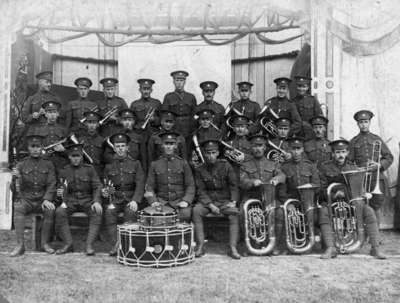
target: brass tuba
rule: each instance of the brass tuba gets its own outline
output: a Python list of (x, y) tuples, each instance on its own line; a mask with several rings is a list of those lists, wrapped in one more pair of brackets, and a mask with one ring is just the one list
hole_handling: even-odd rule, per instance
[(272, 252), (276, 244), (275, 229), (275, 210), (276, 206), (275, 195), (275, 186), (272, 184), (261, 184), (262, 200), (254, 199), (249, 199), (243, 204), (244, 214), (245, 244), (250, 254), (257, 255), (266, 255)]
[[(367, 172), (366, 168), (365, 169), (355, 170), (342, 172), (346, 182), (346, 185), (338, 183), (333, 183), (327, 188), (328, 207), (335, 238), (335, 245), (341, 253), (351, 253), (359, 249), (362, 245), (365, 239), (365, 234), (361, 214), (357, 209), (357, 204), (364, 203), (365, 195), (365, 189), (364, 184)], [(337, 198), (334, 198), (334, 193), (343, 189), (343, 195), (336, 194)]]
[[(314, 216), (313, 212), (315, 208), (314, 205), (315, 189), (319, 187), (309, 183), (298, 187), (297, 186), (300, 196), (300, 200), (294, 199), (289, 199), (283, 204), (286, 233), (286, 242), (288, 250), (297, 254), (305, 253), (312, 249), (313, 245), (315, 244), (314, 225)], [(293, 208), (289, 209), (289, 205), (293, 205)]]

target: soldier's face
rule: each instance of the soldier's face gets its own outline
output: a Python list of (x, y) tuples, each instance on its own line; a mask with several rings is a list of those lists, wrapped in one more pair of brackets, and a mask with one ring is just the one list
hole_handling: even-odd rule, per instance
[(309, 90), (309, 85), (305, 83), (298, 83), (297, 86), (297, 92), (298, 94), (303, 96), (307, 94)]
[(173, 128), (175, 123), (174, 122), (173, 120), (164, 118), (160, 120), (162, 121), (160, 122), (163, 129), (168, 131), (173, 129), (171, 128)]
[(212, 164), (216, 163), (217, 159), (219, 155), (219, 151), (217, 150), (209, 150), (207, 151), (206, 151), (204, 155), (206, 159), (207, 162)]
[(57, 110), (53, 109), (51, 110), (46, 110), (45, 114), (45, 118), (46, 117), (48, 122), (52, 123), (56, 122), (58, 117), (59, 117), (59, 112)]
[(80, 98), (87, 98), (89, 92), (89, 88), (85, 86), (81, 85), (80, 84), (77, 88), (77, 92), (78, 92)]
[(116, 91), (116, 87), (114, 86), (110, 86), (112, 87), (107, 87), (103, 89), (103, 91), (105, 95), (107, 98), (111, 98), (115, 96)]
[(44, 79), (40, 79), (38, 82), (38, 86), (40, 91), (48, 91), (46, 92), (50, 91), (52, 83), (50, 80)]
[(253, 156), (256, 158), (260, 158), (264, 156), (266, 149), (266, 144), (255, 143), (257, 144), (252, 144), (251, 148), (252, 150)]
[(84, 157), (80, 154), (71, 154), (70, 156), (69, 154), (69, 159), (72, 166), (79, 166), (83, 158)]
[(215, 90), (207, 89), (205, 90), (203, 90), (202, 93), (204, 97), (204, 100), (208, 101), (212, 101), (214, 97), (215, 93)]
[(177, 143), (175, 142), (163, 142), (162, 148), (163, 147), (164, 154), (169, 155), (175, 154), (174, 153), (177, 147)]
[(291, 147), (290, 151), (292, 155), (293, 159), (295, 162), (299, 162), (302, 158), (302, 155), (304, 151), (304, 149), (303, 147), (295, 146), (293, 147)]
[(239, 88), (239, 93), (240, 97), (242, 100), (246, 100), (249, 99), (251, 92), (251, 90), (247, 88), (241, 88), (240, 90)]
[(122, 118), (121, 121), (121, 125), (126, 129), (132, 129), (135, 123), (135, 122), (134, 118)]
[(209, 128), (211, 125), (212, 118), (200, 118), (199, 121), (200, 126), (203, 128)]
[(234, 131), (236, 135), (240, 137), (245, 136), (247, 135), (249, 131), (248, 130), (248, 126), (246, 125), (234, 125), (233, 127), (233, 131)]
[(174, 78), (173, 81), (174, 85), (176, 89), (176, 90), (181, 91), (183, 90), (186, 82), (186, 80), (181, 78)]
[(42, 153), (42, 146), (39, 144), (32, 143), (34, 144), (28, 144), (28, 150), (31, 157), (38, 158)]
[(87, 128), (87, 129), (89, 132), (93, 132), (96, 131), (99, 126), (99, 122), (97, 121), (86, 121), (85, 124)]
[(281, 126), (277, 127), (278, 136), (281, 138), (286, 138), (288, 136), (290, 129), (288, 126)]
[(140, 87), (139, 90), (143, 99), (144, 97), (145, 99), (149, 98), (152, 92), (152, 87), (144, 86), (146, 87)]
[(326, 126), (324, 125), (313, 125), (313, 129), (314, 133), (317, 138), (324, 138), (326, 133)]
[(283, 98), (287, 96), (289, 91), (289, 90), (287, 86), (278, 86), (277, 89), (277, 95), (279, 98)]
[(349, 151), (346, 149), (342, 149), (340, 150), (336, 150), (332, 153), (333, 155), (334, 160), (337, 164), (342, 165), (343, 165), (348, 155)]
[(125, 157), (127, 155), (128, 149), (128, 144), (126, 143), (120, 142), (122, 143), (114, 143), (114, 147), (116, 154), (120, 157)]
[(362, 119), (357, 122), (357, 124), (361, 132), (368, 132), (370, 127), (370, 120), (366, 119)]

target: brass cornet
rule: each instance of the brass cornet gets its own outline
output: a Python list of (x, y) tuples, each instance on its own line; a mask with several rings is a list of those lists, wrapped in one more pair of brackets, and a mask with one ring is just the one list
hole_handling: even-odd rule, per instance
[[(92, 112), (97, 112), (99, 111), (99, 107), (97, 105), (95, 106), (88, 111)], [(87, 119), (87, 117), (84, 117), (79, 120), (80, 123), (84, 123)]]
[(233, 161), (233, 162), (240, 163), (243, 161), (245, 155), (243, 152), (236, 148), (226, 142), (222, 140), (221, 139), (220, 143), (229, 149), (225, 152), (227, 157)]
[(102, 120), (99, 121), (99, 125), (102, 125), (106, 123), (109, 119), (111, 117), (118, 112), (118, 106), (115, 106), (110, 109), (110, 110), (106, 112)]
[(145, 129), (150, 121), (153, 117), (155, 113), (156, 109), (154, 108), (153, 108), (147, 112), (145, 118), (143, 125), (142, 124), (141, 129)]
[[(94, 162), (93, 160), (87, 152), (83, 149), (82, 148), (83, 155), (90, 164), (93, 164)], [(80, 143), (76, 136), (72, 133), (69, 138), (70, 139), (72, 143), (77, 144), (79, 144)]]

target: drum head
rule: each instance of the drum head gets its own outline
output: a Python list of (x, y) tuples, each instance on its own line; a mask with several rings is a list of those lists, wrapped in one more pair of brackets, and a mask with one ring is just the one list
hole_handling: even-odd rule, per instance
[(143, 212), (146, 215), (152, 215), (159, 216), (173, 214), (175, 213), (175, 210), (173, 208), (166, 206), (160, 205), (162, 206), (154, 207), (151, 206), (144, 209)]

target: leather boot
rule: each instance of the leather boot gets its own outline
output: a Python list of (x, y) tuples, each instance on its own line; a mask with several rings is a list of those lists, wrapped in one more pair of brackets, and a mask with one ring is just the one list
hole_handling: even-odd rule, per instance
[(228, 256), (230, 256), (232, 258), (237, 260), (241, 258), (241, 257), (236, 248), (237, 247), (231, 246), (230, 247), (228, 252)]
[(54, 254), (55, 252), (55, 250), (49, 245), (51, 244), (46, 243), (42, 245), (42, 250), (47, 253), (50, 254)]
[(69, 226), (68, 224), (62, 224), (64, 225), (60, 225), (58, 229), (59, 230), (59, 234), (62, 240), (64, 241), (65, 245), (59, 249), (57, 249), (55, 253), (58, 255), (67, 253), (73, 251), (72, 237)]
[(25, 251), (24, 240), (25, 220), (25, 216), (23, 213), (19, 213), (16, 209), (16, 212), (14, 216), (14, 221), (16, 236), (17, 241), (17, 245), (10, 254), (11, 257), (15, 257), (18, 256), (23, 255)]
[(382, 253), (382, 252), (379, 247), (372, 247), (370, 253), (370, 255), (375, 257), (377, 259), (383, 260), (388, 258)]
[(44, 217), (41, 232), (41, 249), (47, 253), (49, 254), (53, 254), (56, 252), (55, 251), (49, 244), (51, 237), (53, 229), (54, 221), (54, 211), (45, 211), (44, 213)]
[(73, 245), (71, 244), (67, 244), (62, 247), (56, 250), (55, 254), (58, 255), (65, 254), (69, 252), (73, 252)]
[[(98, 235), (99, 230), (100, 228), (100, 224), (97, 224), (97, 222), (89, 222), (89, 229), (86, 244), (86, 255), (91, 256), (95, 255), (95, 251), (93, 248), (93, 244)], [(97, 218), (90, 219), (94, 220), (92, 219), (96, 220)]]
[(23, 255), (25, 251), (25, 247), (23, 243), (19, 243), (13, 250), (10, 254), (10, 257), (15, 257)]
[(195, 257), (199, 258), (205, 254), (204, 241), (205, 243), (204, 229), (203, 222), (203, 218), (195, 212), (194, 211), (193, 217), (194, 227), (196, 240)]
[(118, 241), (116, 242), (115, 243), (112, 248), (109, 252), (109, 256), (112, 256), (113, 257), (117, 255), (119, 247), (119, 245)]
[(324, 253), (319, 257), (322, 259), (327, 259), (336, 258), (337, 256), (337, 252), (335, 248), (333, 247), (327, 247), (327, 248)]

